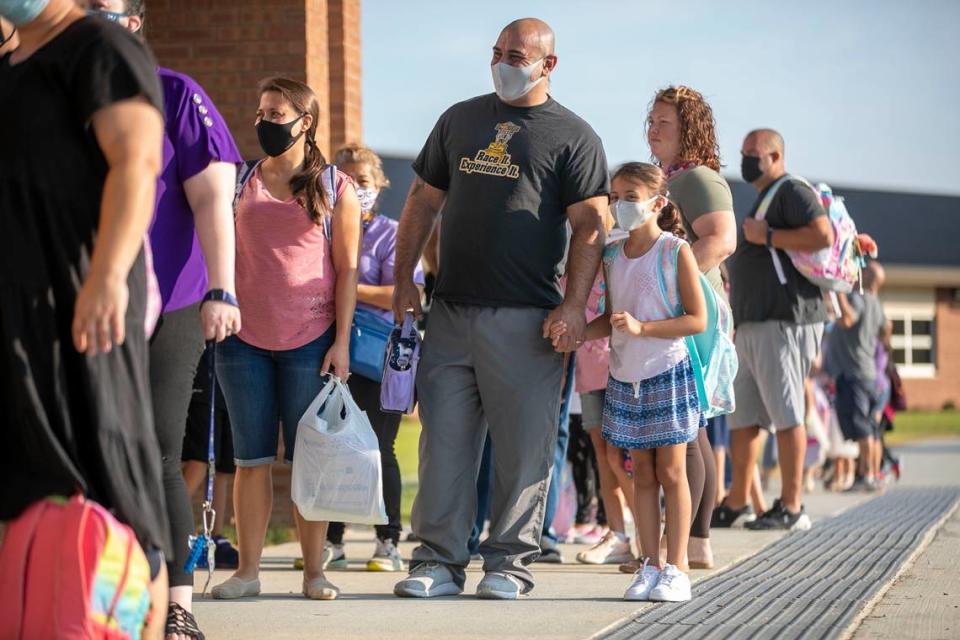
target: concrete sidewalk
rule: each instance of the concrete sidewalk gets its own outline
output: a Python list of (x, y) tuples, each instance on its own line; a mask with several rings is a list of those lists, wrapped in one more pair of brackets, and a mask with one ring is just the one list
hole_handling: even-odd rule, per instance
[[(391, 589), (401, 574), (369, 573), (362, 569), (373, 550), (373, 535), (362, 531), (348, 536), (347, 553), (352, 562), (350, 571), (329, 572), (328, 577), (343, 590), (341, 598), (332, 602), (311, 602), (300, 596), (301, 574), (291, 569), (294, 556), (300, 552), (297, 544), (278, 545), (267, 550), (261, 574), (263, 594), (257, 598), (226, 602), (197, 597), (194, 609), (207, 638), (239, 640), (249, 638), (388, 638), (392, 640), (432, 638), (587, 638), (635, 613), (641, 607), (620, 599), (631, 577), (617, 572), (616, 566), (596, 567), (576, 564), (573, 560), (580, 547), (565, 544), (562, 549), (567, 565), (534, 565), (538, 584), (531, 595), (516, 602), (480, 601), (471, 596), (483, 572), (471, 565), (464, 596), (425, 601), (394, 598)], [(898, 450), (904, 452), (907, 472), (902, 484), (911, 486), (960, 485), (960, 441), (920, 444)], [(717, 566), (713, 571), (692, 571), (693, 579), (701, 579), (753, 554), (784, 535), (779, 533), (721, 530), (712, 533)], [(817, 492), (806, 497), (807, 508), (815, 521), (840, 513), (870, 497)], [(408, 558), (414, 545), (403, 543), (400, 551)], [(225, 570), (214, 577), (214, 584), (230, 576)], [(205, 574), (197, 574), (197, 587), (201, 589)]]

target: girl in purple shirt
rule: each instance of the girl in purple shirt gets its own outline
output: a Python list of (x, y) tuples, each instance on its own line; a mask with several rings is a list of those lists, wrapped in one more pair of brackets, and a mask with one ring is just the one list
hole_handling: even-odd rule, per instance
[[(392, 323), (395, 315), (391, 312), (394, 287), (394, 263), (398, 222), (374, 211), (379, 191), (389, 186), (389, 181), (383, 172), (382, 161), (371, 149), (360, 145), (348, 145), (337, 151), (334, 162), (339, 169), (355, 180), (361, 206), (363, 227), (357, 294), (358, 307), (376, 313)], [(381, 453), (384, 497), (389, 524), (376, 526), (377, 545), (374, 555), (366, 564), (369, 571), (401, 571), (403, 566), (397, 547), (401, 531), (401, 475), (394, 448), (401, 419), (401, 415), (384, 413), (380, 409), (380, 382), (353, 374), (347, 384), (359, 407), (366, 412), (377, 435)], [(330, 569), (346, 568), (347, 564), (343, 543), (344, 523), (330, 523), (327, 536), (328, 548), (325, 555)], [(423, 271), (418, 267), (414, 280), (422, 289), (424, 282)]]

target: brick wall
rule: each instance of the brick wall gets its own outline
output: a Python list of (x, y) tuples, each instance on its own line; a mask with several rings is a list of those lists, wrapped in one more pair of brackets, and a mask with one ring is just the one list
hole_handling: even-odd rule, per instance
[(332, 144), (361, 139), (361, 121), (360, 0), (152, 0), (148, 1), (144, 34), (161, 64), (191, 76), (203, 86), (227, 121), (244, 156), (252, 158), (261, 155), (252, 123), (258, 100), (256, 89), (259, 80), (272, 75), (283, 75), (308, 83), (319, 96), (322, 120), (318, 123), (317, 142), (328, 155)]
[[(258, 101), (257, 86), (261, 79), (274, 75), (282, 75), (305, 82), (316, 92), (320, 103), (321, 118), (317, 130), (317, 142), (328, 158), (337, 145), (350, 141), (362, 142), (360, 0), (147, 0), (145, 35), (160, 64), (191, 76), (206, 90), (227, 122), (245, 158), (262, 157), (253, 124)], [(275, 495), (273, 525), (289, 527), (292, 523), (289, 495), (290, 468), (278, 463), (274, 468)]]
[(954, 302), (953, 289), (941, 288), (936, 290), (936, 312), (935, 325), (936, 337), (936, 377), (929, 379), (908, 379), (904, 381), (909, 406), (913, 409), (940, 409), (948, 400), (960, 407), (960, 304)]
[(360, 6), (357, 0), (328, 0), (329, 32), (329, 76), (330, 98), (331, 150), (334, 151), (345, 143), (362, 141)]

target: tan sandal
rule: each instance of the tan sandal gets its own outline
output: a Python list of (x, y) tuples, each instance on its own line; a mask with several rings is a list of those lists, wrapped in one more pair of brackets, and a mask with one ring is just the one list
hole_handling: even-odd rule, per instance
[(213, 587), (211, 594), (214, 599), (236, 599), (246, 597), (251, 597), (259, 595), (261, 587), (260, 580), (256, 579), (249, 581), (233, 576), (222, 583)]
[(315, 600), (335, 600), (339, 595), (341, 591), (324, 577), (318, 577), (308, 581), (304, 580), (303, 585), (303, 593), (305, 597)]

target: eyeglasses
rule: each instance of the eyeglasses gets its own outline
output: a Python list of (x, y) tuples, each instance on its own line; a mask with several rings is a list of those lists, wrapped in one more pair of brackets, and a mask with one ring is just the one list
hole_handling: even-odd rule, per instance
[(88, 10), (86, 15), (97, 16), (114, 23), (119, 23), (122, 18), (130, 17), (130, 13), (113, 12), (105, 10)]

